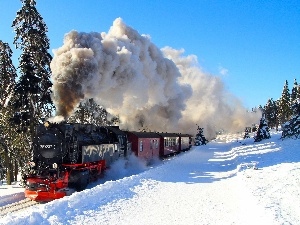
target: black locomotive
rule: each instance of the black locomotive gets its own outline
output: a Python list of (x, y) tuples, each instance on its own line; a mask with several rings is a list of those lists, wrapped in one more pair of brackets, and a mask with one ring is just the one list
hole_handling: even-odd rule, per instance
[(98, 127), (93, 125), (86, 124), (52, 123), (46, 122), (36, 127), (36, 134), (32, 144), (33, 150), (33, 159), (30, 163), (31, 168), (25, 175), (26, 186), (25, 195), (34, 200), (47, 201), (65, 196), (70, 187), (76, 190), (83, 190), (91, 180), (96, 180), (103, 170), (120, 157), (126, 157), (130, 150), (127, 145), (127, 138), (126, 133), (113, 126)]
[(83, 124), (71, 124), (65, 123), (59, 124), (46, 122), (44, 125), (39, 125), (36, 130), (36, 135), (34, 139), (33, 146), (34, 160), (40, 163), (39, 168), (44, 168), (54, 163), (61, 164), (78, 164), (91, 162), (105, 159), (107, 163), (113, 162), (116, 156), (122, 155), (122, 156), (127, 154), (127, 143), (126, 134), (116, 127), (96, 127), (95, 125)]

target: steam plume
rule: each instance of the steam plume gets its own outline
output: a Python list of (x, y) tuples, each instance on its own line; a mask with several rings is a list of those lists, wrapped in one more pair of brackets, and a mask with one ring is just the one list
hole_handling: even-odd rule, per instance
[[(57, 115), (68, 118), (80, 102), (85, 99), (92, 98), (99, 104), (105, 107), (109, 113), (120, 116), (123, 128), (128, 129), (138, 129), (142, 127), (157, 131), (190, 132), (196, 133), (196, 123), (205, 128), (207, 132), (226, 127), (243, 128), (253, 121), (239, 102), (231, 95), (230, 105), (227, 97), (231, 94), (226, 92), (220, 79), (216, 77), (203, 73), (197, 65), (197, 60), (195, 56), (182, 56), (183, 51), (167, 47), (161, 50), (153, 44), (148, 36), (140, 35), (137, 31), (123, 23), (122, 19), (118, 18), (114, 22), (108, 33), (80, 33), (74, 30), (65, 35), (63, 46), (54, 51), (54, 57), (51, 63), (53, 86), (53, 100), (57, 108)], [(258, 122), (256, 117), (254, 122)]]

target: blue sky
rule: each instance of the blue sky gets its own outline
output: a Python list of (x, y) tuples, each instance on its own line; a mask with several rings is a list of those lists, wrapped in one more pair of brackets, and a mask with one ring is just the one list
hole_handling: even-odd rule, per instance
[[(222, 78), (227, 89), (241, 100), (247, 108), (265, 104), (268, 98), (279, 99), (285, 80), (288, 80), (291, 90), (295, 77), (300, 83), (300, 1), (234, 1), (194, 0), (185, 1), (173, 0), (153, 0), (149, 1), (137, 0), (80, 0), (76, 1), (64, 0), (54, 0), (50, 1), (40, 0), (37, 4), (37, 8), (49, 29), (48, 36), (50, 40), (51, 50), (60, 47), (63, 41), (64, 34), (72, 30), (87, 32), (107, 32), (115, 19), (121, 17), (126, 24), (132, 27), (142, 34), (149, 34), (153, 43), (160, 48), (167, 46), (178, 49), (185, 49), (185, 55), (193, 54), (198, 57), (199, 66), (206, 72)], [(17, 67), (18, 51), (14, 51), (13, 40), (14, 34), (11, 24), (21, 6), (21, 2), (17, 0), (0, 0), (0, 40), (9, 43), (14, 52), (13, 59)]]

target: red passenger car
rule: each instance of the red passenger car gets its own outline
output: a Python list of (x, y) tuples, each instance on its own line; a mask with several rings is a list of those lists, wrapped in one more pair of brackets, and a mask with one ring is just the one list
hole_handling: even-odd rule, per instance
[(180, 138), (180, 151), (186, 151), (190, 149), (192, 145), (192, 135), (186, 134), (179, 134)]
[(171, 155), (173, 155), (180, 152), (180, 143), (179, 139), (180, 139), (179, 135), (174, 133), (157, 133), (161, 136), (160, 147), (160, 157), (165, 157)]
[(136, 156), (143, 159), (147, 161), (149, 161), (154, 158), (158, 158), (160, 155), (159, 149), (160, 147), (160, 140), (161, 138), (157, 133), (153, 132), (137, 132), (133, 131), (131, 132), (127, 132), (128, 141), (131, 142), (131, 147)]

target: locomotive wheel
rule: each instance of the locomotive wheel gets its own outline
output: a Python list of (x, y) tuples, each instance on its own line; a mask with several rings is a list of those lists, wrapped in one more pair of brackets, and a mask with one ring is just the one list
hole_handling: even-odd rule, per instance
[(69, 180), (69, 187), (75, 189), (76, 191), (80, 191), (84, 190), (87, 186), (89, 182), (89, 172), (87, 170), (83, 171), (77, 170), (73, 170), (70, 175)]

